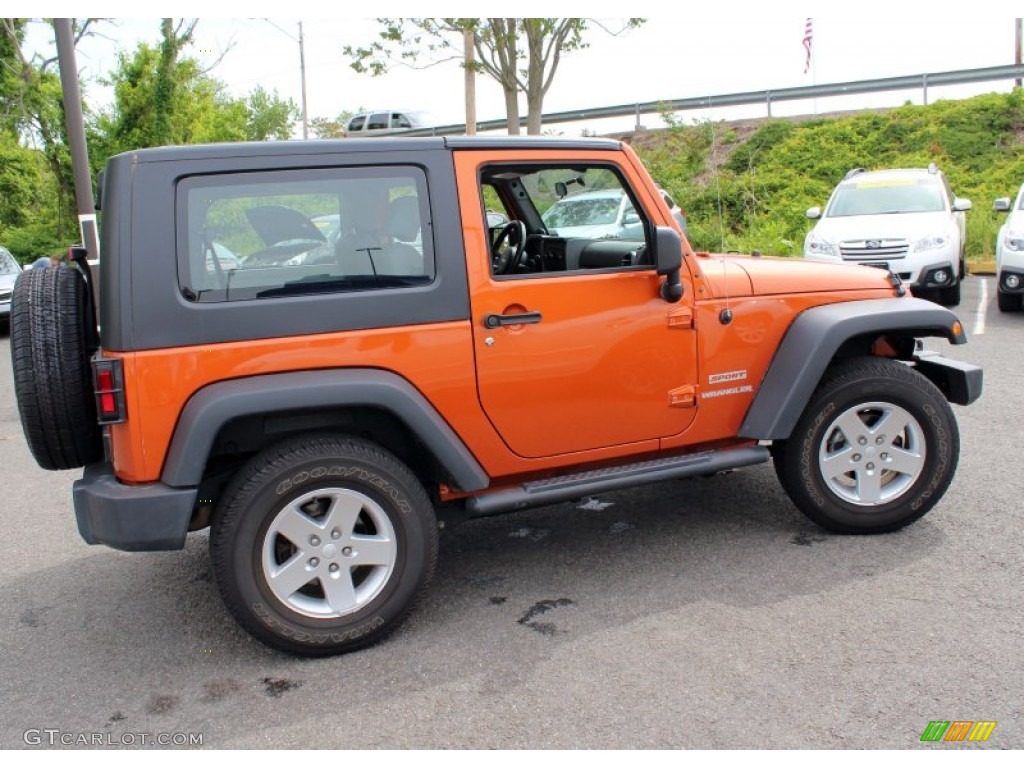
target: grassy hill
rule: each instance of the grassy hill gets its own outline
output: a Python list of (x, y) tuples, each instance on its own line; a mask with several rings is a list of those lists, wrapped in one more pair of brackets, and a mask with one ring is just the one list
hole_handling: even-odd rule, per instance
[(670, 192), (687, 213), (691, 240), (696, 249), (716, 251), (757, 249), (766, 254), (795, 255), (801, 252), (803, 239), (812, 224), (803, 214), (810, 206), (824, 206), (831, 191), (850, 168), (926, 167), (932, 161), (945, 171), (957, 195), (971, 199), (974, 207), (967, 215), (969, 261), (991, 260), (996, 234), (1004, 216), (991, 210), (995, 197), (1013, 196), (1024, 181), (1024, 91), (1018, 89), (1008, 94), (990, 94), (959, 101), (942, 101), (926, 106), (907, 105), (895, 109), (807, 119), (771, 119), (738, 123), (709, 122), (636, 133), (627, 138), (658, 182)]

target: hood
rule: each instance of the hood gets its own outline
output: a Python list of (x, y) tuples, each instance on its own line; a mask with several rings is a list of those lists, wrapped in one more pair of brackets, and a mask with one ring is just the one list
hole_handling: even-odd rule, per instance
[[(714, 255), (700, 259), (702, 271), (716, 296), (724, 295), (726, 278), (730, 295), (762, 295), (880, 289), (891, 291), (892, 287), (886, 270), (857, 265), (814, 262), (796, 258), (766, 257), (746, 257)], [(742, 281), (737, 279), (737, 273), (745, 274), (747, 279)], [(743, 283), (749, 281), (749, 288), (743, 292)]]
[(250, 224), (268, 246), (288, 241), (299, 240), (325, 242), (326, 238), (311, 220), (298, 211), (282, 205), (267, 205), (246, 209), (245, 214)]
[(952, 220), (949, 213), (944, 211), (922, 213), (903, 213), (865, 216), (831, 217), (822, 220), (813, 228), (819, 238), (831, 243), (853, 240), (901, 238), (913, 241), (926, 237), (949, 232)]
[(549, 231), (559, 237), (568, 238), (585, 238), (587, 239), (620, 238), (622, 233), (622, 227), (614, 223), (608, 224), (583, 225), (579, 226), (565, 226), (549, 228)]

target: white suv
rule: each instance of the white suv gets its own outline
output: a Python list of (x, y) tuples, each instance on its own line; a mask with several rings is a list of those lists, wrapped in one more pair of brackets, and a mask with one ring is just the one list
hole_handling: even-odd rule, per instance
[(1024, 187), (1023, 185), (1010, 209), (1010, 198), (1000, 198), (995, 201), (994, 210), (999, 211), (1010, 211), (1009, 215), (998, 233), (996, 243), (996, 261), (998, 300), (999, 309), (1004, 312), (1021, 311), (1024, 297)]
[(824, 213), (816, 207), (807, 210), (807, 217), (818, 222), (805, 238), (804, 257), (818, 261), (851, 262), (888, 269), (909, 284), (914, 294), (936, 300), (943, 305), (954, 306), (960, 303), (961, 281), (965, 275), (965, 211), (971, 210), (971, 201), (954, 196), (946, 176), (932, 164), (928, 169), (906, 169), (873, 171), (851, 170), (833, 192)]

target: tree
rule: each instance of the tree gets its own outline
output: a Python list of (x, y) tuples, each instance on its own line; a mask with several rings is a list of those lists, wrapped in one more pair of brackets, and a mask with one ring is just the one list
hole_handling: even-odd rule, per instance
[(508, 133), (519, 134), (519, 92), (525, 93), (527, 105), (527, 134), (540, 134), (544, 99), (563, 55), (587, 46), (582, 37), (592, 24), (614, 35), (643, 23), (643, 19), (628, 19), (620, 30), (613, 32), (592, 20), (576, 18), (485, 18), (425, 18), (393, 19), (383, 18), (377, 20), (383, 27), (378, 40), (365, 47), (346, 46), (343, 52), (352, 59), (350, 66), (358, 72), (368, 72), (375, 76), (386, 73), (390, 64), (398, 62), (414, 66), (423, 56), (444, 60), (464, 57), (457, 49), (465, 31), (471, 31), (476, 57), (471, 65), (501, 84), (505, 98)]
[[(47, 243), (63, 241), (75, 228), (75, 202), (73, 181), (59, 75), (55, 72), (56, 56), (28, 55), (23, 48), (29, 19), (2, 18), (0, 22), (0, 131), (5, 139), (3, 170), (14, 175), (4, 182), (5, 193), (9, 194), (25, 187), (16, 178), (32, 178), (37, 187), (23, 225), (36, 232), (52, 228), (46, 239)], [(75, 19), (72, 26), (75, 44), (92, 32), (97, 19)], [(12, 202), (5, 206), (4, 227), (16, 226), (17, 216), (12, 216)], [(51, 182), (46, 184), (38, 174), (40, 156), (50, 172)], [(35, 161), (28, 161), (23, 153), (15, 151), (19, 147), (27, 152), (36, 153)], [(33, 237), (22, 238), (26, 251), (32, 248)], [(12, 234), (5, 229), (4, 236), (12, 243)], [(16, 193), (15, 200), (25, 199)]]
[(223, 83), (209, 76), (194, 58), (182, 55), (183, 49), (191, 35), (191, 26), (172, 25), (165, 19), (161, 25), (162, 41), (158, 49), (142, 42), (131, 55), (121, 54), (116, 69), (106, 81), (114, 87), (114, 104), (96, 120), (94, 141), (103, 156), (139, 148), (175, 144), (276, 139), (288, 139), (299, 111), (295, 104), (259, 87), (243, 98), (232, 98)]
[(343, 138), (346, 134), (346, 127), (348, 123), (355, 114), (366, 111), (361, 107), (355, 111), (345, 110), (333, 118), (317, 117), (310, 119), (310, 128), (314, 136), (321, 139)]
[(259, 85), (245, 98), (247, 118), (246, 141), (262, 141), (270, 139), (286, 140), (290, 138), (293, 125), (300, 115), (299, 108), (290, 100), (281, 100), (276, 91), (269, 93)]

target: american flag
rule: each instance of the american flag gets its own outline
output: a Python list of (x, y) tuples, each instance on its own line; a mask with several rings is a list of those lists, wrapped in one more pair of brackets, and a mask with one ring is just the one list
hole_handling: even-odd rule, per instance
[(806, 54), (804, 74), (806, 74), (809, 70), (811, 62), (811, 58), (813, 30), (812, 18), (807, 18), (806, 21), (804, 35), (802, 42), (803, 46), (806, 50)]

